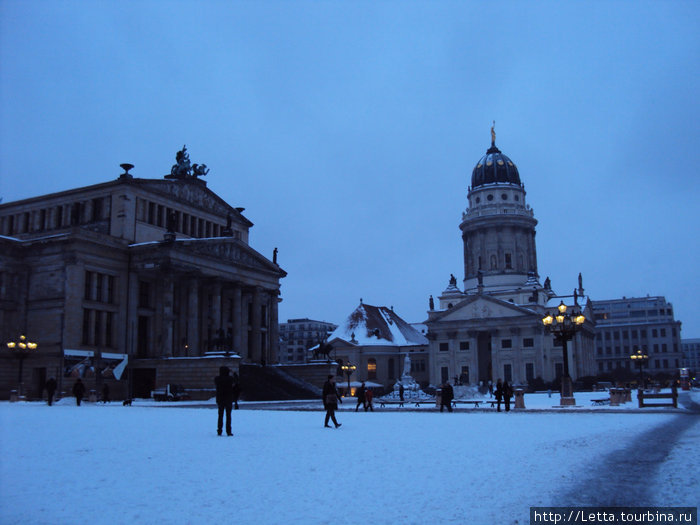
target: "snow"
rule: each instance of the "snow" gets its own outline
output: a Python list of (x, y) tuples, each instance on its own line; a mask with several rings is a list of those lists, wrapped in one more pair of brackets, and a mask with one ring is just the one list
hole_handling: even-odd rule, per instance
[[(51, 407), (39, 402), (0, 403), (0, 524), (242, 523), (269, 524), (446, 523), (529, 523), (529, 507), (550, 505), (593, 472), (607, 453), (624, 448), (645, 432), (681, 417), (695, 417), (695, 423), (684, 433), (654, 478), (640, 481), (653, 485), (658, 505), (696, 506), (700, 485), (699, 417), (674, 411), (634, 409), (636, 401), (623, 411), (587, 406), (585, 410), (553, 409), (557, 395), (537, 394), (526, 396), (527, 411), (504, 413), (466, 408), (449, 414), (430, 410), (393, 410), (354, 413), (354, 399), (347, 400), (337, 416), (343, 427), (325, 430), (319, 401), (306, 402), (316, 410), (285, 410), (300, 403), (269, 403), (264, 411), (249, 403), (233, 413), (234, 438), (217, 437), (215, 405), (171, 404), (136, 401), (132, 407), (86, 403), (77, 408), (70, 397)], [(583, 407), (585, 395), (576, 393), (577, 400)], [(692, 392), (695, 402), (700, 401), (700, 392)]]

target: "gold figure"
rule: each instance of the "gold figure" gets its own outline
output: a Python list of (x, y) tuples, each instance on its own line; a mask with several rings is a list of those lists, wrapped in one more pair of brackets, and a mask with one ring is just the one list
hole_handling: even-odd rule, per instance
[(495, 145), (496, 136), (495, 129), (495, 119), (491, 128), (491, 132), (492, 146)]

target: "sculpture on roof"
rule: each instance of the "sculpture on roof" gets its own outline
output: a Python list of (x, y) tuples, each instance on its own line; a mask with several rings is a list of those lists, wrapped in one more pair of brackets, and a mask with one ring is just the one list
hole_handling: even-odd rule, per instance
[(176, 163), (172, 166), (169, 178), (184, 179), (191, 178), (195, 179), (206, 175), (209, 171), (205, 164), (195, 164), (191, 165), (189, 155), (186, 147), (184, 144), (182, 149), (176, 153)]
[(431, 311), (434, 310), (434, 300), (432, 295), (430, 295), (429, 300), (429, 308)]
[(491, 138), (492, 146), (495, 146), (496, 135), (495, 130), (495, 119), (491, 128)]
[(449, 284), (452, 286), (456, 286), (457, 282), (455, 277), (452, 273), (450, 276)]

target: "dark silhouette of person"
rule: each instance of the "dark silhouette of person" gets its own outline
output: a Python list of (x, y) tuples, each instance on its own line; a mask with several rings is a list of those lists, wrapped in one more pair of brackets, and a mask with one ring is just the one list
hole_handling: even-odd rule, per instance
[(400, 384), (399, 389), (399, 393), (400, 401), (403, 402), (404, 400), (404, 395), (405, 389), (403, 385), (404, 384)]
[(447, 408), (448, 412), (452, 412), (452, 401), (454, 397), (454, 392), (453, 388), (447, 380), (442, 387), (441, 396), (441, 401), (440, 412), (443, 412), (443, 408)]
[(102, 391), (102, 402), (105, 403), (109, 403), (110, 401), (110, 390), (109, 385), (105, 383), (103, 386)]
[(48, 401), (48, 406), (52, 406), (53, 399), (55, 392), (57, 388), (57, 384), (56, 379), (52, 377), (45, 383), (45, 387), (47, 391)]
[(80, 378), (78, 378), (75, 383), (73, 387), (72, 392), (76, 399), (77, 406), (80, 406), (86, 390), (85, 386), (82, 382)]
[(366, 400), (365, 407), (365, 411), (369, 411), (367, 410), (373, 411), (373, 406), (372, 402), (373, 398), (373, 392), (371, 388), (366, 390), (365, 396)]
[(336, 428), (340, 427), (342, 423), (338, 423), (335, 416), (335, 411), (338, 407), (338, 400), (342, 403), (335, 384), (335, 376), (329, 375), (327, 380), (324, 384), (322, 393), (324, 406), (326, 412), (324, 426), (330, 429), (329, 420), (332, 420)]
[(239, 409), (238, 401), (240, 396), (241, 391), (240, 380), (238, 374), (234, 371), (233, 376), (233, 381), (234, 385), (233, 390), (233, 395), (234, 409), (237, 410)]
[(220, 437), (222, 434), (224, 412), (226, 416), (226, 432), (228, 436), (232, 436), (231, 421), (231, 413), (233, 404), (234, 392), (234, 382), (233, 378), (230, 374), (230, 369), (226, 366), (219, 367), (219, 375), (214, 380), (216, 388), (216, 401), (218, 409), (217, 429), (217, 433)]
[(501, 410), (500, 406), (503, 399), (504, 392), (502, 380), (499, 378), (497, 381), (495, 390), (494, 392), (495, 398), (497, 405), (497, 411), (500, 412)]
[(513, 391), (507, 380), (505, 380), (502, 387), (503, 397), (506, 412), (510, 411), (510, 399), (513, 395)]
[(357, 402), (355, 410), (357, 412), (361, 404), (364, 410), (366, 403), (366, 398), (365, 396), (366, 388), (364, 380), (359, 387), (356, 392)]

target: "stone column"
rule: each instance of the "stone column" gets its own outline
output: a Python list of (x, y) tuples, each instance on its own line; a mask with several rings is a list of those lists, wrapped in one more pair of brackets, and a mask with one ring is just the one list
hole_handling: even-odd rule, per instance
[(261, 352), (261, 288), (256, 286), (253, 292), (252, 303), (252, 308), (251, 331), (250, 337), (252, 337), (251, 352), (251, 357), (254, 362), (260, 362), (262, 357)]
[(242, 347), (243, 342), (242, 309), (242, 290), (240, 284), (236, 283), (233, 289), (233, 351), (242, 357), (245, 355), (243, 345)]
[(163, 279), (162, 312), (162, 356), (173, 357), (173, 339), (174, 317), (173, 311), (174, 289), (174, 282), (172, 278)]
[(195, 278), (191, 278), (189, 285), (188, 301), (187, 342), (188, 347), (186, 352), (187, 356), (195, 356), (200, 355), (200, 347), (199, 343), (200, 339), (199, 324), (199, 281)]
[(222, 334), (221, 330), (222, 326), (221, 318), (222, 308), (221, 301), (222, 303), (222, 286), (220, 281), (215, 281), (212, 285), (212, 299), (210, 315), (212, 320), (212, 339), (218, 340)]
[(278, 311), (278, 305), (280, 301), (276, 290), (272, 290), (270, 295), (269, 310), (270, 325), (268, 330), (269, 334), (269, 350), (268, 363), (279, 363), (279, 334)]

